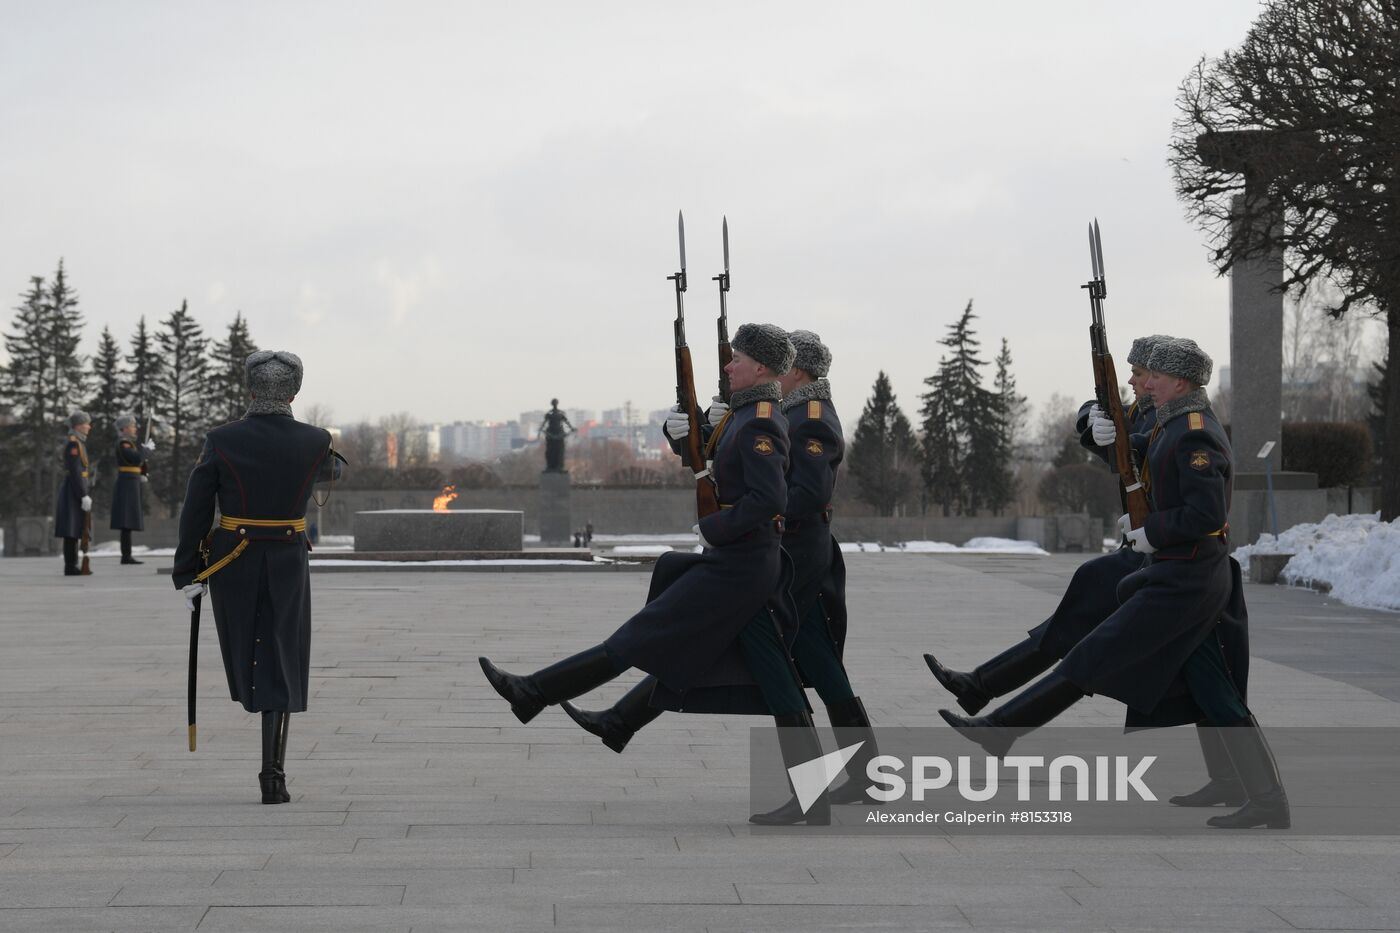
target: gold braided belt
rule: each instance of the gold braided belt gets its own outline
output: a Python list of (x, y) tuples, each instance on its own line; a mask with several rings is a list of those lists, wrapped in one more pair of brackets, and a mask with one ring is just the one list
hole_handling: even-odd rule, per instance
[(121, 473), (138, 474), (142, 472), (141, 466), (119, 466), (117, 470)]
[(242, 538), (231, 552), (196, 575), (195, 582), (203, 582), (240, 556), (249, 544), (248, 529), (284, 528), (288, 540), (295, 534), (306, 530), (306, 518), (277, 520), (271, 519), (252, 519), (224, 515), (220, 517), (219, 525), (221, 529), (237, 532)]

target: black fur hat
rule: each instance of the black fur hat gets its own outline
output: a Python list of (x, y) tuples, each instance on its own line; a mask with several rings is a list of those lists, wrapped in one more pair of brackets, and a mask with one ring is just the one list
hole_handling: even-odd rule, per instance
[(794, 330), (787, 334), (796, 351), (793, 367), (803, 370), (814, 378), (820, 378), (827, 375), (832, 361), (832, 353), (816, 333), (805, 330)]
[(1209, 381), (1213, 367), (1213, 360), (1193, 340), (1182, 338), (1170, 338), (1160, 343), (1153, 349), (1146, 368), (1156, 372), (1184, 379), (1198, 386), (1205, 386)]
[(792, 367), (797, 351), (785, 330), (775, 325), (746, 323), (740, 326), (731, 340), (731, 347), (766, 366), (774, 373), (780, 375), (785, 373)]

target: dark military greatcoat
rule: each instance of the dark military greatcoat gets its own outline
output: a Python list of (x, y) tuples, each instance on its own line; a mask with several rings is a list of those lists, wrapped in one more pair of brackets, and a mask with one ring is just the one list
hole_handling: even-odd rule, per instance
[(791, 580), (791, 564), (781, 550), (781, 520), (788, 496), (785, 474), (789, 450), (786, 423), (778, 407), (776, 383), (767, 397), (735, 405), (708, 438), (721, 510), (699, 520), (701, 534), (710, 545), (701, 554), (668, 552), (658, 559), (647, 604), (607, 639), (606, 647), (615, 657), (658, 678), (651, 704), (660, 708), (693, 712), (765, 713), (769, 711), (738, 648), (738, 633), (753, 620), (778, 626), (785, 645), (795, 637), (797, 620), (787, 590)]
[(801, 387), (784, 399), (782, 409), (787, 420), (790, 442), (787, 501), (783, 547), (791, 556), (794, 566), (792, 593), (799, 618), (805, 625), (813, 616), (814, 607), (820, 601), (830, 637), (838, 657), (845, 642), (847, 619), (844, 590), (845, 568), (840, 549), (830, 531), (833, 494), (845, 447), (842, 425), (830, 397), (829, 385), (824, 379)]
[(1201, 718), (1179, 674), (1186, 659), (1208, 638), (1219, 639), (1236, 688), (1244, 697), (1247, 674), (1247, 641), (1238, 567), (1228, 556), (1227, 519), (1232, 490), (1233, 468), (1230, 443), (1202, 390), (1160, 408), (1150, 435), (1133, 435), (1134, 447), (1145, 457), (1143, 475), (1152, 508), (1145, 526), (1148, 541), (1156, 550), (1141, 569), (1129, 574), (1117, 586), (1120, 607), (1068, 652), (1057, 671), (1087, 693), (1109, 695), (1129, 706), (1128, 727), (1177, 725)]
[[(1070, 649), (1118, 608), (1117, 585), (1127, 575), (1141, 568), (1145, 564), (1144, 556), (1125, 546), (1086, 562), (1077, 568), (1069, 585), (1052, 615), (1029, 633), (1037, 649), (1058, 658), (1063, 658)], [(1088, 424), (1089, 409), (1096, 403), (1090, 401), (1081, 406), (1077, 427), (1081, 445), (1114, 467), (1113, 448), (1095, 446)], [(1155, 422), (1155, 410), (1150, 402), (1134, 403), (1125, 413), (1129, 434), (1147, 434)]]
[(84, 439), (74, 431), (67, 436), (62, 449), (62, 479), (58, 491), (55, 514), (54, 535), (60, 538), (81, 538), (86, 514), (81, 507), (81, 499), (90, 494), (90, 467)]
[(114, 530), (127, 530), (140, 531), (144, 529), (144, 521), (142, 505), (142, 482), (149, 451), (137, 443), (134, 438), (123, 435), (117, 440), (114, 459), (117, 467), (111, 509), (110, 528)]
[(328, 431), (296, 421), (288, 414), (249, 414), (246, 418), (211, 430), (189, 480), (180, 518), (180, 536), (174, 561), (173, 582), (178, 589), (194, 581), (201, 568), (199, 545), (214, 525), (208, 558), (210, 598), (232, 698), (250, 711), (303, 711), (307, 708), (311, 626), (311, 606), (305, 512), (314, 482), (331, 478), (336, 467)]

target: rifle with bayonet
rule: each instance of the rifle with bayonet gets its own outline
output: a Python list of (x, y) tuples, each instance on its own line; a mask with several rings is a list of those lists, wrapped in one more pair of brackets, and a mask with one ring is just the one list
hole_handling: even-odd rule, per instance
[(729, 376), (726, 367), (732, 360), (732, 351), (727, 328), (727, 294), (730, 288), (729, 240), (726, 215), (723, 219), (722, 228), (723, 256), (724, 271), (712, 279), (719, 283), (720, 308), (717, 326), (718, 335), (719, 393), (720, 399), (727, 404), (730, 400), (731, 390)]
[(677, 312), (674, 327), (677, 405), (687, 415), (689, 431), (685, 439), (683, 458), (696, 479), (697, 515), (702, 518), (719, 510), (715, 485), (711, 479), (705, 457), (701, 433), (702, 417), (695, 390), (692, 361), (686, 340), (683, 297), (687, 284), (684, 225), (682, 213), (678, 218), (680, 256), (680, 270), (667, 278), (674, 282)]
[(1096, 398), (1099, 407), (1115, 425), (1114, 462), (1119, 479), (1123, 501), (1133, 529), (1142, 528), (1150, 509), (1137, 464), (1130, 445), (1125, 414), (1119, 390), (1115, 365), (1107, 344), (1103, 305), (1107, 293), (1099, 225), (1096, 218), (1088, 229), (1092, 273), (1093, 278), (1082, 287), (1089, 291), (1091, 310), (1090, 339)]

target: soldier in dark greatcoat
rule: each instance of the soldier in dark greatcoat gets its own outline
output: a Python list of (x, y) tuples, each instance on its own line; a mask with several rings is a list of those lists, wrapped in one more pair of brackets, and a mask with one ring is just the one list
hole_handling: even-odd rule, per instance
[[(1053, 614), (1030, 632), (1027, 638), (968, 672), (947, 669), (931, 652), (923, 656), (936, 680), (955, 696), (960, 706), (971, 715), (978, 712), (992, 699), (1018, 689), (1051, 667), (1088, 633), (1118, 608), (1115, 592), (1118, 582), (1142, 566), (1145, 557), (1125, 544), (1113, 552), (1086, 562), (1078, 568)], [(1151, 397), (1145, 392), (1146, 364), (1153, 347), (1168, 337), (1156, 335), (1134, 339), (1127, 357), (1131, 370), (1129, 382), (1135, 393), (1135, 401), (1125, 414), (1130, 433), (1146, 433), (1156, 417)], [(1110, 437), (1107, 446), (1101, 446), (1090, 428), (1099, 406), (1093, 399), (1081, 406), (1076, 428), (1082, 445), (1114, 466)]]
[(79, 564), (79, 541), (92, 508), (90, 464), (86, 447), (86, 439), (91, 429), (91, 419), (84, 411), (73, 411), (68, 420), (70, 429), (62, 449), (63, 478), (58, 491), (55, 513), (54, 536), (63, 539), (64, 575), (81, 575)]
[(154, 440), (148, 438), (144, 443), (137, 443), (137, 420), (133, 414), (123, 414), (115, 420), (114, 425), (118, 434), (115, 451), (115, 460), (117, 467), (111, 510), (110, 529), (120, 531), (121, 564), (132, 565), (144, 563), (132, 556), (132, 532), (145, 529), (142, 505), (142, 486), (147, 480), (147, 459), (156, 446)]
[(302, 383), (302, 360), (286, 351), (259, 351), (246, 358), (245, 373), (251, 401), (245, 418), (210, 430), (189, 480), (181, 514), (172, 582), (190, 604), (209, 587), (219, 642), (232, 699), (251, 712), (262, 712), (263, 761), (259, 781), (265, 805), (290, 801), (284, 774), (288, 716), (307, 709), (311, 626), (311, 599), (305, 514), (314, 483), (336, 479), (341, 461), (331, 448), (330, 432), (295, 420), (290, 405)]
[[(789, 767), (822, 753), (788, 648), (796, 632), (796, 617), (786, 592), (792, 570), (779, 545), (787, 490), (785, 479), (788, 441), (776, 377), (790, 367), (795, 353), (785, 331), (771, 325), (745, 324), (732, 340), (731, 407), (720, 419), (706, 442), (721, 509), (699, 520), (698, 531), (703, 549), (699, 554), (667, 553), (656, 563), (647, 604), (600, 645), (527, 676), (511, 675), (480, 658), (486, 677), (523, 723), (532, 720), (544, 707), (574, 698), (612, 679), (632, 666), (656, 677), (639, 712), (650, 722), (661, 708), (694, 712), (770, 712), (779, 726), (780, 744)], [(829, 823), (829, 806), (824, 795), (801, 817), (809, 823)], [(676, 427), (667, 434), (679, 438)]]
[(1234, 469), (1230, 445), (1202, 387), (1210, 379), (1211, 359), (1190, 340), (1169, 340), (1152, 350), (1147, 387), (1157, 406), (1156, 422), (1149, 435), (1134, 435), (1131, 442), (1141, 457), (1151, 511), (1142, 528), (1131, 529), (1125, 517), (1119, 523), (1131, 546), (1148, 557), (1146, 565), (1122, 580), (1116, 589), (1122, 605), (1075, 646), (1052, 673), (987, 716), (971, 719), (941, 710), (942, 718), (961, 731), (981, 725), (1001, 728), (974, 736), (991, 753), (1003, 756), (1017, 736), (1048, 722), (1085, 695), (1099, 693), (1121, 700), (1128, 708), (1127, 727), (1133, 729), (1197, 722), (1218, 729), (1247, 800), (1241, 810), (1206, 821), (1219, 828), (1288, 827), (1288, 804), (1271, 751), (1245, 701), (1243, 680), (1236, 677), (1248, 655), (1245, 635), (1225, 613), (1238, 584), (1228, 558), (1228, 515)]

